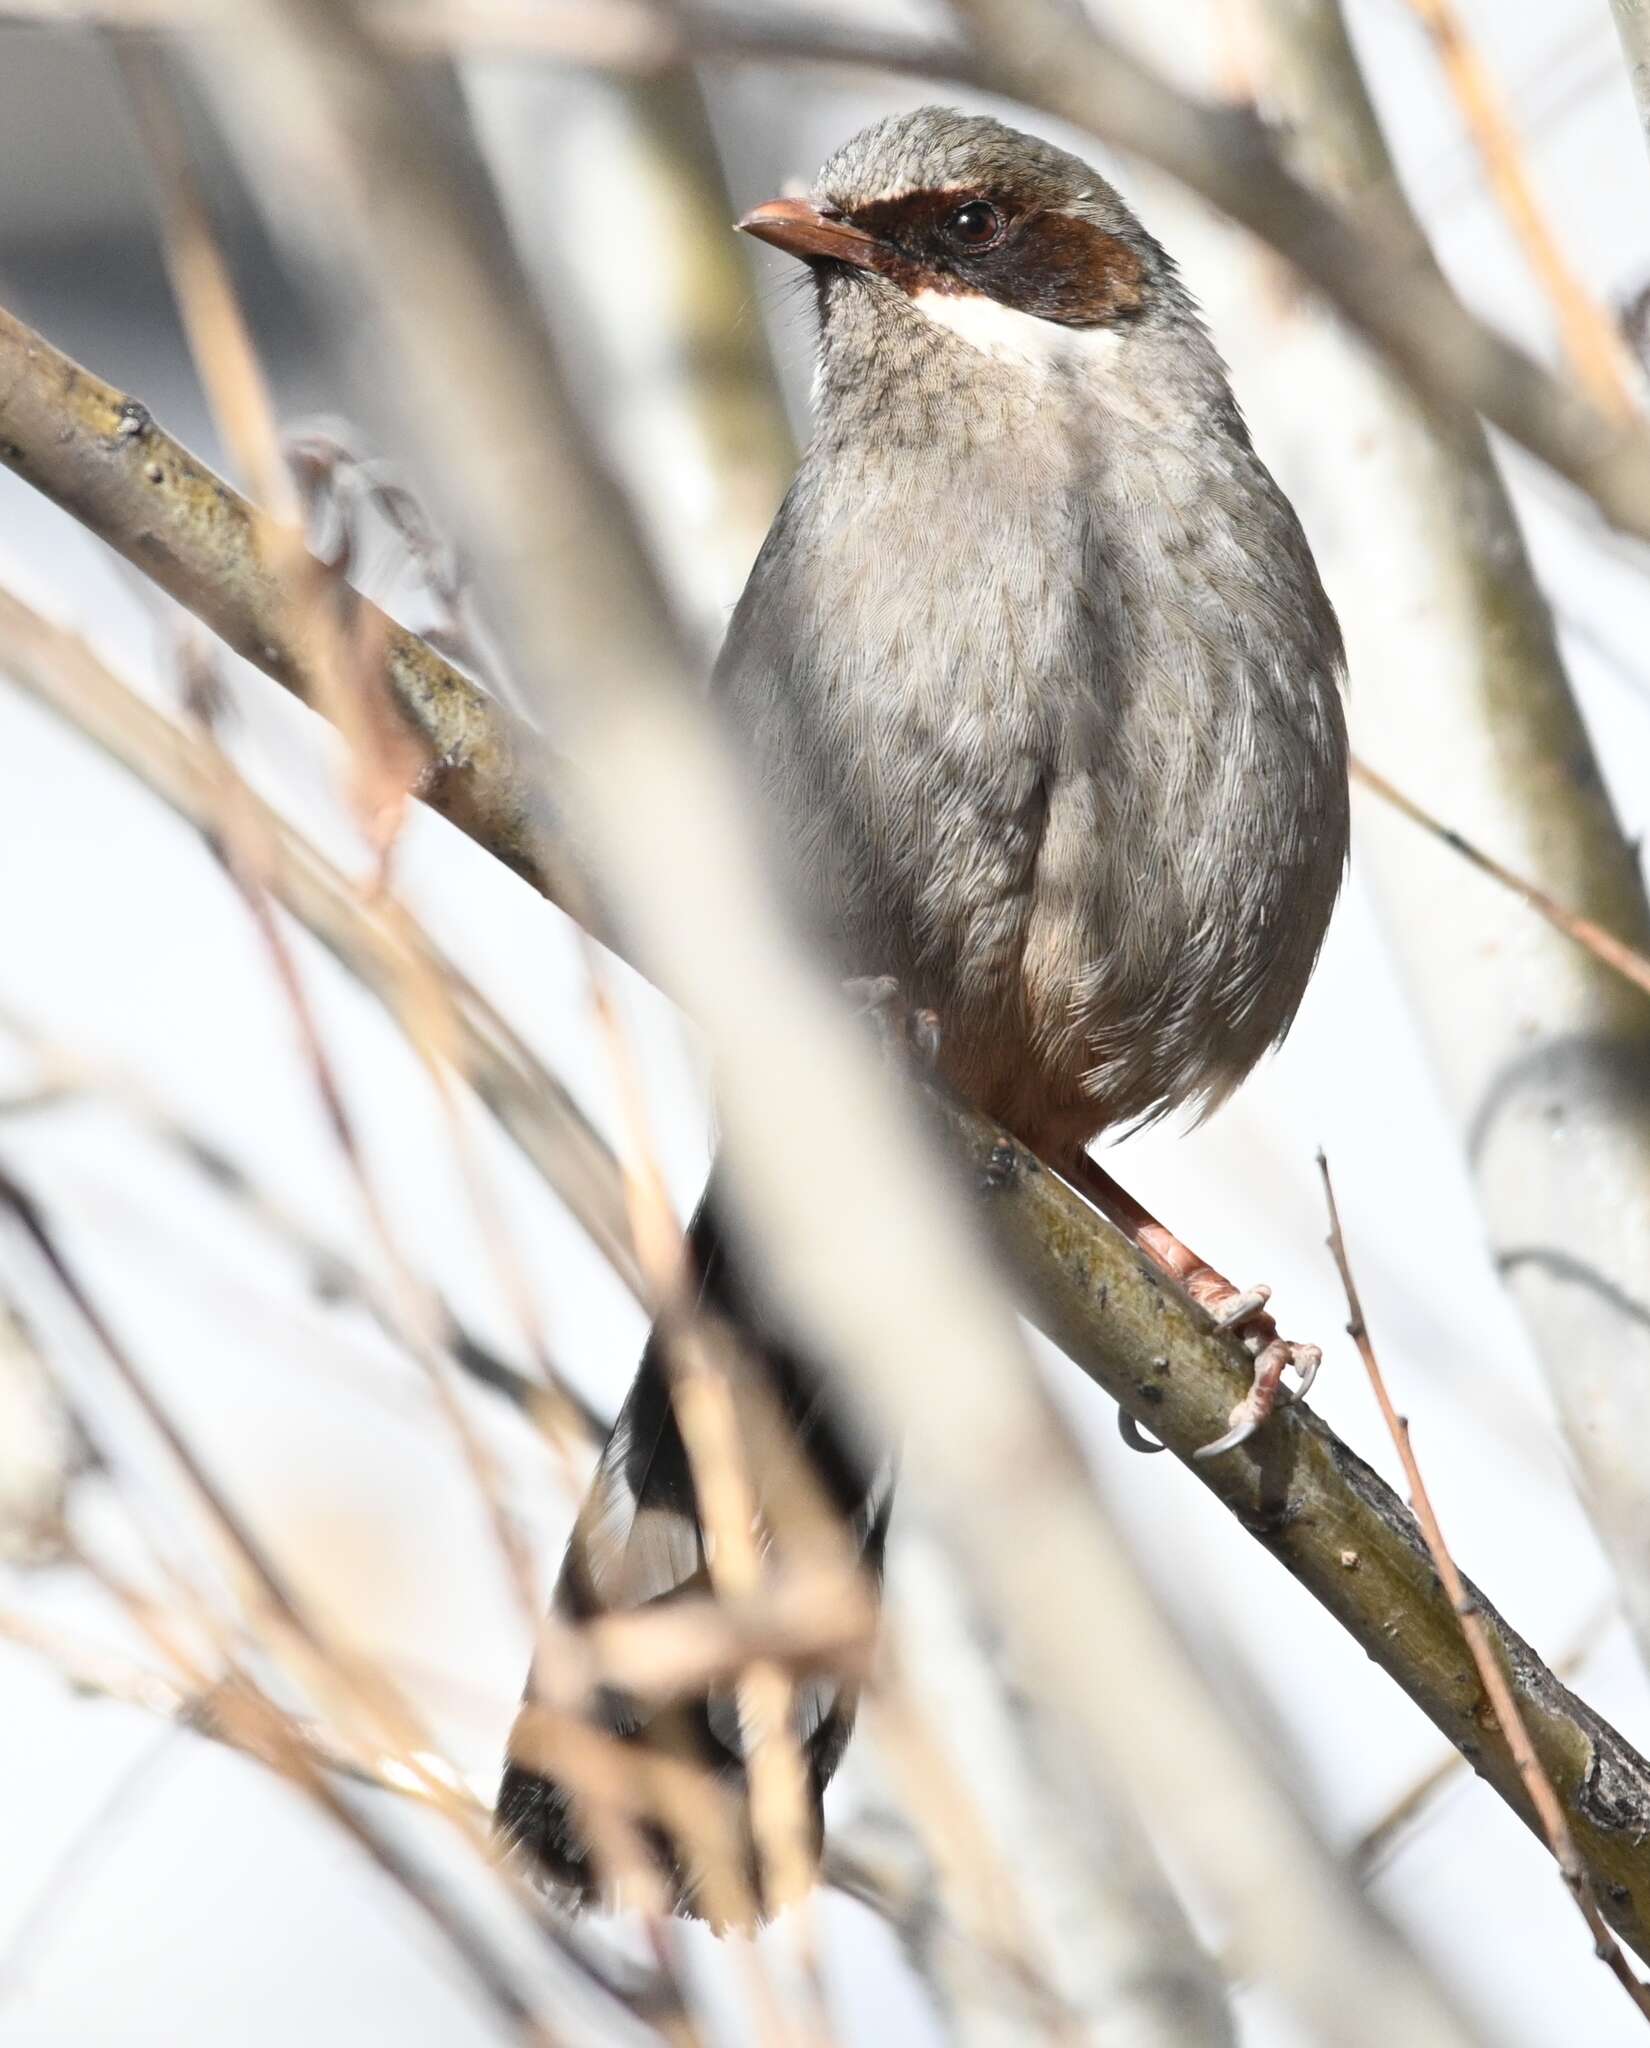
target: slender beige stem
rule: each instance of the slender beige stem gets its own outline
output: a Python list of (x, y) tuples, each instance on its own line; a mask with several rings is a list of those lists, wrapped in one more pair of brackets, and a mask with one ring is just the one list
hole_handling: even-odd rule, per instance
[(1565, 1881), (1592, 1936), (1597, 1953), (1616, 1976), (1645, 2019), (1650, 2022), (1650, 1988), (1638, 1978), (1605, 1921), (1563, 1805), (1536, 1750), (1514, 1692), (1493, 1645), (1475, 1592), (1470, 1592), (1449, 1550), (1413, 1450), (1408, 1418), (1395, 1410), (1376, 1356), (1349, 1261), (1326, 1157), (1318, 1154), (1330, 1223), (1329, 1245), (1346, 1293), (1350, 1330), (1406, 1475), (1412, 1504), (1435, 1569), (1457, 1619), (1494, 1718)]
[(1497, 199), (1555, 313), (1564, 347), (1575, 373), (1601, 408), (1620, 418), (1632, 417), (1636, 409), (1626, 371), (1626, 355), (1619, 333), (1570, 260), (1535, 191), (1515, 125), (1503, 96), (1451, 0), (1408, 0), (1425, 26)]
[[(429, 956), (429, 969), (450, 983), (461, 1024), (457, 1058), (483, 1103), (577, 1220), (623, 1283), (638, 1294), (642, 1286), (620, 1179), (611, 1151), (567, 1089), (536, 1059), (523, 1040), (430, 940), (403, 920), (392, 924), (361, 897), (340, 871), (245, 787), (240, 801), (258, 821), (272, 892), (336, 959), (392, 1010), (407, 971), (397, 957), (400, 948), (414, 944)], [(197, 739), (152, 708), (108, 669), (79, 637), (51, 623), (0, 586), (0, 664), (11, 681), (87, 736), (202, 832), (213, 819), (210, 754)]]
[(1536, 914), (1640, 990), (1650, 995), (1650, 957), (1620, 940), (1595, 921), (1573, 911), (1533, 883), (1515, 873), (1432, 814), (1361, 759), (1353, 759), (1352, 775), (1389, 805), (1516, 896)]

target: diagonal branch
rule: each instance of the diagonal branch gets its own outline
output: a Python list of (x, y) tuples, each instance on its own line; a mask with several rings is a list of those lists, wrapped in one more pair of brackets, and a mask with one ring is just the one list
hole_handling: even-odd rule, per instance
[[(1519, 1784), (1483, 1752), (1477, 1685), (1450, 1612), (1403, 1502), (1322, 1421), (1299, 1408), (1276, 1420), (1250, 1456), (1192, 1465), (1192, 1453), (1218, 1431), (1249, 1378), (1249, 1361), (1235, 1340), (1214, 1335), (1205, 1316), (1165, 1283), (1090, 1208), (995, 1126), (949, 1098), (939, 1105), (943, 1125), (983, 1193), (987, 1214), (1018, 1275), (1035, 1320), (1098, 1385), (1153, 1431), (1331, 1613), (1527, 1821), (1531, 1817)], [(1567, 1689), (1485, 1602), (1483, 1610), (1610, 1920), (1641, 1956), (1650, 1958), (1650, 1799), (1650, 1764)], [(9, 671), (171, 803), (192, 816), (186, 736), (101, 671), (101, 681), (127, 703), (62, 688), (66, 662), (86, 681), (84, 646), (24, 613), (29, 633), (6, 633), (0, 655)], [(231, 609), (236, 599), (217, 592), (209, 546), (192, 563), (203, 613)], [(473, 690), (467, 716), (495, 722), (484, 757), (502, 759), (510, 742), (508, 720)], [(493, 848), (480, 813), (472, 806), (452, 818), (510, 866), (510, 838)], [(599, 1183), (617, 1192), (610, 1157), (591, 1151)], [(232, 584), (244, 567), (230, 549), (222, 576)], [(447, 786), (437, 784), (424, 799), (443, 809)], [(206, 475), (185, 451), (177, 460)]]
[(1317, 1156), (1330, 1218), (1329, 1246), (1343, 1285), (1350, 1317), (1349, 1328), (1405, 1472), (1411, 1499), (1429, 1554), (1457, 1620), (1509, 1758), (1525, 1786), (1538, 1823), (1594, 1941), (1596, 1952), (1611, 1970), (1643, 2016), (1650, 2017), (1650, 1988), (1639, 1980), (1603, 1921), (1598, 1901), (1558, 1795), (1533, 1746), (1527, 1724), (1498, 1658), (1475, 1594), (1469, 1590), (1449, 1550), (1412, 1447), (1408, 1419), (1395, 1410), (1374, 1350), (1350, 1263), (1327, 1161), (1322, 1151)]
[[(0, 308), (0, 461), (109, 544), (245, 658), (317, 709), (328, 701), (295, 630), (292, 612), (258, 509), (155, 424), (147, 407), (103, 382)], [(311, 558), (316, 589), (331, 589), (348, 620), (352, 642), (383, 647), (387, 685), (429, 762), (418, 792), (429, 804), (552, 898), (569, 883), (541, 872), (544, 797), (523, 771), (537, 747), (529, 732), (425, 641), (406, 630)]]

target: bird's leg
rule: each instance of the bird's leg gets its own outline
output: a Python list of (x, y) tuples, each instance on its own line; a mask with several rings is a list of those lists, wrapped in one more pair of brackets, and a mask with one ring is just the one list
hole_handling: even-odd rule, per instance
[[(1265, 1285), (1241, 1291), (1182, 1242), (1086, 1153), (1080, 1153), (1070, 1168), (1061, 1169), (1070, 1182), (1213, 1318), (1216, 1328), (1236, 1333), (1255, 1360), (1251, 1389), (1232, 1411), (1227, 1433), (1194, 1453), (1200, 1460), (1219, 1455), (1249, 1440), (1283, 1400), (1304, 1398), (1322, 1360), (1317, 1346), (1283, 1339), (1266, 1307), (1271, 1291)], [(1299, 1388), (1292, 1392), (1284, 1386), (1284, 1374), (1292, 1366), (1299, 1375)]]

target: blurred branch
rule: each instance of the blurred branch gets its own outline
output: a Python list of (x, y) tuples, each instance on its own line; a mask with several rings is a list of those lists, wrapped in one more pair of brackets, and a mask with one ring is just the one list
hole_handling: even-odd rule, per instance
[(1602, 409), (1620, 418), (1630, 418), (1636, 408), (1625, 374), (1625, 355), (1619, 334), (1572, 264), (1536, 194), (1510, 113), (1452, 0), (1408, 0), (1429, 35), (1483, 165), (1489, 184), (1554, 310), (1565, 350), (1576, 374)]
[[(34, 1113), (83, 1101), (106, 1101), (120, 1108), (154, 1139), (178, 1155), (289, 1250), (299, 1262), (316, 1297), (328, 1303), (352, 1303), (360, 1307), (394, 1346), (401, 1342), (397, 1320), (378, 1282), (266, 1189), (220, 1145), (184, 1123), (133, 1076), (87, 1062), (54, 1045), (5, 1005), (0, 1003), (0, 1028), (27, 1043), (42, 1072), (36, 1098), (26, 1106)], [(562, 1375), (539, 1379), (508, 1361), (460, 1320), (450, 1302), (437, 1295), (442, 1344), (456, 1366), (516, 1408), (548, 1434), (570, 1434), (576, 1447), (592, 1451), (605, 1439), (609, 1422)]]
[[(319, 705), (346, 742), (345, 794), (376, 860), (375, 910), (399, 943), (386, 955), (399, 970), (389, 991), (394, 1016), (427, 1071), (483, 1243), (555, 1405), (557, 1378), (532, 1290), (456, 1094), (451, 1063), (463, 1030), (452, 980), (431, 955), (393, 886), (393, 854), (424, 759), (385, 680), (381, 646), (358, 611), (346, 636), (337, 586), (318, 574), (303, 537), (301, 496), (287, 462), (273, 396), (186, 140), (185, 108), (169, 58), (149, 38), (115, 35), (112, 48), (156, 183), (162, 245), (190, 351), (221, 438), (252, 489), (258, 551), (270, 563), (292, 641), (322, 694)], [(451, 1317), (402, 1254), (282, 927), (268, 907), (268, 846), (245, 782), (219, 742), (210, 659), (191, 632), (180, 641), (187, 702), (206, 750), (217, 828), (209, 837), (263, 937), (298, 1032), (328, 1122), (392, 1282), (381, 1301), (406, 1352), (419, 1363), (487, 1511), (502, 1557), (531, 1625), (538, 1603), (533, 1561), (506, 1502), (493, 1457), (452, 1390), (444, 1365)]]
[[(567, 1091), (461, 973), (421, 935), (419, 942), (454, 993), (459, 1027), (453, 1055), (486, 1107), (567, 1207), (623, 1282), (637, 1292), (641, 1286), (620, 1177), (608, 1146)], [(151, 707), (110, 672), (79, 637), (47, 621), (0, 587), (0, 670), (49, 709), (81, 731), (204, 833), (211, 829), (210, 763), (199, 741)], [(405, 925), (390, 925), (313, 846), (248, 791), (246, 795), (270, 854), (270, 887), (277, 898), (350, 973), (391, 1009), (406, 972), (396, 956), (411, 940)]]
[[(698, 79), (686, 63), (644, 75), (516, 64), (468, 66), (466, 87), (481, 145), (538, 300), (577, 366), (582, 406), (610, 459), (631, 490), (674, 604), (712, 655), (794, 469), (795, 452), (761, 320), (754, 316), (749, 268), (729, 224), (735, 216)], [(611, 253), (617, 245), (646, 248), (646, 262), (615, 265)]]
[(90, 1463), (90, 1453), (57, 1398), (30, 1323), (17, 1303), (0, 1294), (0, 1561), (10, 1566), (53, 1564), (63, 1556), (64, 1518), (73, 1481)]
[(1650, 142), (1650, 0), (1612, 0), (1612, 8), (1641, 123)]
[[(316, 1625), (251, 1527), (197, 1456), (71, 1266), (42, 1210), (10, 1176), (0, 1170), (0, 1201), (97, 1344), (97, 1349), (187, 1481), (188, 1488), (232, 1562), (244, 1573), (275, 1639), (300, 1653), (298, 1661), (323, 1696), (347, 1707), (344, 1726), (363, 1718), (397, 1761), (489, 1869), (484, 1843), (454, 1774), (380, 1674)], [(230, 1660), (228, 1671), (212, 1692), (214, 1713), (236, 1742), (276, 1766), (373, 1859), (441, 1933), (524, 2048), (543, 2048), (554, 2038), (538, 2008), (517, 1986), (517, 1966), (500, 1955), (496, 1937), (484, 1935), (374, 1817), (326, 1779), (291, 1716)], [(556, 1952), (611, 1997), (634, 2002), (609, 1979), (587, 1948), (558, 1930), (545, 1929)], [(149, 1630), (159, 1649), (176, 1661), (174, 1634), (155, 1617)], [(71, 1401), (71, 1411), (90, 1433), (86, 1405)], [(189, 1681), (198, 1686), (198, 1674), (186, 1664)], [(152, 1691), (143, 1704), (160, 1705)]]
[[(1197, 1937), (1128, 1799), (1113, 1778), (1101, 1776), (1065, 1723), (1022, 1687), (997, 1630), (987, 1627), (928, 1529), (907, 1521), (890, 1565), (888, 1599), (901, 1676), (935, 1730), (951, 1772), (978, 1809), (988, 1867), (1012, 1878), (972, 1899), (962, 1886), (983, 1858), (961, 1841), (938, 1868), (907, 1874), (905, 1889), (917, 1892), (894, 1922), (945, 2008), (959, 2048), (990, 2048), (1047, 2035), (1073, 2046), (1125, 2040), (1133, 2048), (1235, 2048), (1235, 2028), (1219, 1970)], [(861, 1861), (880, 1843), (885, 1864), (897, 1849), (886, 1829), (861, 1833)], [(890, 1765), (903, 1761), (888, 1745), (878, 1704), (872, 1730)], [(930, 1901), (924, 1928), (917, 1900)], [(913, 1773), (899, 1770), (902, 1791)]]
[[(988, 1209), (1010, 1247), (1044, 1328), (1107, 1392), (1186, 1460), (1218, 1431), (1249, 1379), (1249, 1362), (1236, 1342), (1213, 1336), (1200, 1313), (1167, 1289), (1103, 1221), (992, 1125), (951, 1102), (943, 1115), (990, 1194)], [(1291, 1410), (1251, 1456), (1191, 1468), (1284, 1561), (1460, 1749), (1476, 1757), (1481, 1732), (1463, 1699), (1459, 1644), (1426, 1566), (1417, 1567), (1414, 1533), (1399, 1501), (1321, 1422)], [(1540, 1705), (1535, 1735), (1614, 1916), (1624, 1915), (1623, 1932), (1650, 1958), (1650, 1867), (1634, 1844), (1636, 1830), (1650, 1838), (1650, 1770), (1623, 1741), (1563, 1690), (1521, 1642), (1516, 1666), (1526, 1696)], [(185, 735), (108, 676), (79, 641), (0, 596), (0, 664), (188, 815), (200, 817)], [(325, 868), (288, 828), (275, 875), (278, 892), (331, 945), (336, 933), (346, 962), (359, 954), (372, 977), (371, 917), (346, 889), (312, 879)], [(628, 1243), (622, 1196), (609, 1154), (594, 1140), (593, 1167), (618, 1207), (610, 1241)], [(502, 1114), (531, 1101), (539, 1084), (507, 1064), (496, 1085)], [(488, 1059), (474, 1066), (487, 1098)], [(491, 1029), (478, 1035), (478, 1055), (494, 1044)], [(1517, 1803), (1516, 1788), (1492, 1779), (1497, 1790)]]
[(1532, 1744), (1529, 1731), (1474, 1594), (1469, 1591), (1449, 1551), (1413, 1450), (1408, 1420), (1395, 1410), (1374, 1350), (1350, 1264), (1326, 1157), (1318, 1154), (1330, 1224), (1329, 1246), (1345, 1290), (1352, 1335), (1405, 1473), (1412, 1503), (1429, 1555), (1457, 1619), (1491, 1711), (1492, 1721), (1523, 1784), (1554, 1858), (1593, 1939), (1595, 1949), (1646, 2019), (1650, 2019), (1650, 1987), (1640, 1981), (1604, 1922), (1596, 1895), (1557, 1794)]
[[(950, 1184), (918, 1144), (882, 1060), (786, 925), (750, 816), (754, 802), (715, 739), (682, 638), (626, 504), (598, 463), (532, 313), (475, 243), (450, 169), (418, 130), (417, 105), (349, 9), (325, 0), (253, 0), (226, 13), (237, 33), (201, 42), (201, 65), (266, 207), (360, 326), (431, 481), (444, 481), (517, 675), (555, 708), (588, 780), (580, 813), (596, 868), (645, 967), (697, 1016), (717, 1064), (730, 1194), (764, 1280), (802, 1342), (838, 1374), (858, 1413), (909, 1442), (907, 1473), (1038, 1684), (1069, 1713), (1079, 1738), (1135, 1782), (1261, 1968), (1307, 2022), (1357, 2041), (1461, 2042), (1471, 2037), (1429, 1976), (1346, 1881), (1287, 1795), (1257, 1771), (1099, 1511), (1088, 1474), (1050, 1407)], [(1037, 1475), (1037, 1543), (1028, 1545), (1006, 1472)], [(330, 196), (324, 217), (295, 199), (320, 188)], [(1287, 1891), (1290, 1925), (1271, 1904)]]
[[(1533, 1830), (1536, 1818), (1506, 1753), (1483, 1742), (1483, 1696), (1454, 1615), (1409, 1512), (1390, 1488), (1310, 1410), (1294, 1405), (1271, 1421), (1249, 1457), (1195, 1463), (1194, 1453), (1220, 1425), (1244, 1376), (1228, 1340), (1211, 1333), (1202, 1314), (1138, 1263), (1117, 1234), (1097, 1227), (1085, 1204), (1022, 1148), (953, 1103), (944, 1112), (949, 1133), (974, 1173), (989, 1215), (1029, 1290), (1028, 1312), (1075, 1363), (1140, 1418), (1354, 1636)], [(1614, 1926), (1650, 1962), (1650, 1764), (1564, 1686), (1474, 1587), (1473, 1595)]]
[[(292, 612), (254, 506), (158, 427), (144, 405), (109, 387), (0, 308), (0, 461), (102, 538), (248, 660), (318, 709), (325, 705), (324, 684), (293, 634)], [(560, 900), (572, 883), (540, 871), (544, 799), (526, 771), (538, 744), (461, 671), (311, 559), (316, 586), (330, 589), (353, 638), (381, 646), (388, 689), (429, 759), (416, 793), (535, 886)]]
[[(1650, 1211), (1650, 1013), (1619, 949), (1608, 964), (1535, 919), (1462, 860), (1440, 858), (1382, 806), (1358, 818), (1411, 998), (1430, 1037), (1479, 1189), (1494, 1246), (1556, 1399), (1592, 1519), (1615, 1569), (1642, 1654), (1650, 1660), (1650, 1475), (1640, 1449), (1650, 1438), (1650, 1302), (1645, 1301), (1644, 1218)], [(1321, 564), (1346, 628), (1355, 678), (1349, 709), (1360, 756), (1400, 775), (1410, 800), (1543, 885), (1628, 954), (1650, 954), (1650, 914), (1637, 861), (1617, 822), (1505, 486), (1477, 423), (1425, 411), (1406, 388), (1328, 329), (1301, 326), (1289, 402), (1310, 384), (1324, 513)], [(1403, 205), (1397, 178), (1336, 0), (1258, 0), (1269, 89), (1307, 176), (1355, 204)]]
[(401, 1345), (422, 1370), (438, 1410), (464, 1464), (491, 1529), (504, 1571), (527, 1625), (531, 1626), (541, 1598), (535, 1559), (522, 1528), (506, 1500), (498, 1462), (454, 1391), (442, 1345), (443, 1321), (440, 1308), (399, 1247), (365, 1153), (309, 989), (284, 926), (276, 915), (269, 883), (275, 860), (263, 837), (252, 793), (218, 742), (210, 708), (216, 687), (208, 666), (186, 691), (197, 710), (194, 727), (207, 755), (206, 795), (212, 811), (208, 839), (228, 880), (242, 900), (264, 948), (275, 986), (289, 1013), (322, 1118), (341, 1157), (390, 1282), (385, 1300)]

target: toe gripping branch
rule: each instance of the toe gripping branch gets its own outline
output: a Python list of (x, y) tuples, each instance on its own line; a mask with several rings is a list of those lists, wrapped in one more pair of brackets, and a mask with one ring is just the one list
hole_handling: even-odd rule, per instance
[[(1255, 1359), (1250, 1389), (1231, 1411), (1227, 1432), (1193, 1453), (1198, 1460), (1207, 1460), (1239, 1447), (1255, 1434), (1279, 1406), (1305, 1398), (1317, 1375), (1322, 1355), (1319, 1346), (1281, 1338), (1270, 1315), (1261, 1312), (1270, 1290), (1261, 1288), (1239, 1298), (1230, 1309), (1215, 1317), (1216, 1329), (1237, 1333)], [(1291, 1389), (1283, 1377), (1292, 1366), (1298, 1375), (1298, 1384)], [(1252, 1307), (1257, 1294), (1261, 1304)]]
[[(1268, 1309), (1272, 1290), (1264, 1285), (1241, 1291), (1199, 1257), (1085, 1154), (1073, 1179), (1079, 1191), (1105, 1214), (1145, 1255), (1212, 1316), (1216, 1330), (1236, 1334), (1255, 1361), (1250, 1389), (1231, 1411), (1227, 1432), (1193, 1453), (1201, 1461), (1220, 1456), (1248, 1442), (1280, 1406), (1306, 1397), (1322, 1361), (1319, 1347), (1282, 1338)], [(1138, 1451), (1156, 1451), (1165, 1447), (1147, 1438), (1134, 1418), (1119, 1409), (1119, 1427), (1125, 1442)], [(1291, 1389), (1284, 1377), (1293, 1367), (1299, 1383)]]

